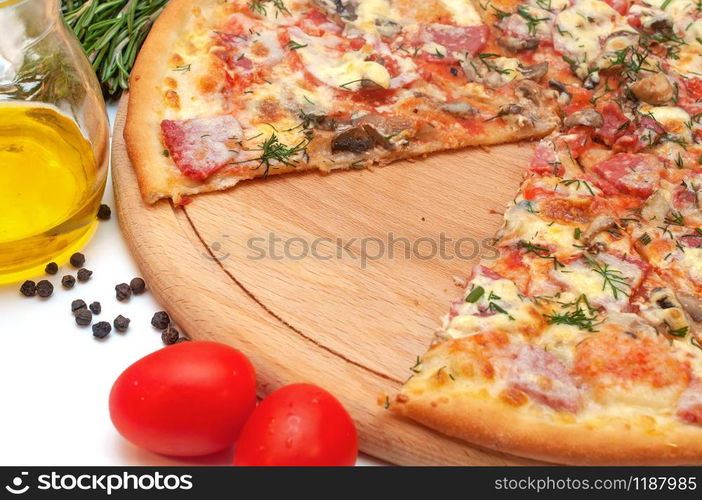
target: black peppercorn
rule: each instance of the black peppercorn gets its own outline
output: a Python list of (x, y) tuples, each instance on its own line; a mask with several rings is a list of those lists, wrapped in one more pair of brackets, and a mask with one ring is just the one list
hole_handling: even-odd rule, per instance
[(190, 339), (186, 337), (181, 337), (175, 342), (178, 343), (190, 341)]
[(93, 301), (89, 306), (90, 311), (95, 315), (99, 315), (101, 312), (101, 306), (100, 302), (96, 301)]
[(170, 323), (170, 318), (168, 314), (164, 311), (159, 311), (154, 314), (151, 321), (151, 325), (155, 328), (162, 330), (166, 329)]
[(76, 268), (80, 268), (84, 265), (85, 261), (85, 257), (82, 253), (78, 252), (77, 252), (70, 256), (70, 264)]
[(74, 276), (70, 275), (65, 275), (64, 277), (63, 275), (61, 282), (63, 287), (69, 289), (74, 287), (76, 280)]
[(164, 344), (168, 345), (176, 344), (180, 336), (180, 332), (172, 325), (169, 325), (162, 333), (161, 337)]
[(28, 280), (21, 285), (20, 289), (20, 293), (26, 297), (30, 297), (36, 295), (36, 284), (34, 281)]
[(52, 284), (47, 280), (42, 280), (37, 283), (36, 289), (37, 293), (40, 297), (45, 298), (51, 296), (53, 292), (54, 288)]
[(145, 282), (141, 277), (136, 277), (131, 280), (129, 285), (131, 290), (134, 295), (139, 295), (144, 293), (146, 286)]
[(97, 216), (98, 219), (103, 220), (109, 220), (111, 217), (111, 210), (109, 206), (105, 204), (101, 204), (98, 211)]
[(131, 295), (131, 290), (130, 286), (125, 283), (122, 283), (115, 286), (116, 295), (117, 301), (125, 301), (129, 299)]
[(56, 274), (58, 270), (58, 266), (55, 262), (51, 262), (46, 265), (45, 270), (46, 273), (52, 275)]
[(78, 281), (83, 282), (88, 281), (92, 275), (94, 273), (93, 272), (85, 268), (80, 268), (77, 273), (77, 277)]
[(121, 315), (119, 315), (114, 319), (113, 323), (115, 330), (119, 332), (125, 332), (128, 328), (131, 320)]
[(71, 302), (71, 310), (74, 315), (78, 313), (78, 312), (87, 308), (86, 302), (81, 299), (77, 299)]
[(89, 325), (92, 321), (92, 314), (90, 310), (86, 309), (80, 309), (75, 316), (75, 320), (77, 324), (81, 326), (85, 326)]
[(103, 321), (97, 323), (92, 326), (93, 336), (97, 338), (101, 339), (105, 337), (110, 333), (112, 328), (109, 322)]

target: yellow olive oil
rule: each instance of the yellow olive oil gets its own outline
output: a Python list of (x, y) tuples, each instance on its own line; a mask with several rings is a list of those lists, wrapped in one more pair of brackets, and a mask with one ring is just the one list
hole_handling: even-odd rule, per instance
[(54, 108), (42, 105), (9, 102), (0, 104), (0, 283), (14, 281), (37, 274), (48, 261), (63, 262), (90, 238), (96, 224), (96, 214), (104, 188), (104, 172), (101, 176), (90, 144), (74, 121)]

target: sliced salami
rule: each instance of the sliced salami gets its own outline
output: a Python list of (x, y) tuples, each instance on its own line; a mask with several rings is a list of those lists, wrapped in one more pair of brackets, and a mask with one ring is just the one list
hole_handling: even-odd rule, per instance
[(530, 344), (523, 343), (510, 346), (499, 361), (507, 371), (506, 377), (509, 386), (522, 391), (537, 401), (559, 411), (577, 412), (581, 405), (581, 397), (579, 389), (565, 366), (552, 354), (540, 347)]
[(595, 185), (608, 195), (629, 195), (644, 199), (651, 195), (659, 182), (663, 164), (653, 155), (618, 153), (608, 159), (598, 163), (592, 167)]
[(162, 120), (161, 127), (163, 141), (172, 159), (183, 174), (193, 179), (205, 179), (227, 164), (236, 162), (239, 156), (239, 147), (238, 142), (243, 139), (243, 131), (238, 121), (230, 115), (222, 115), (212, 117), (183, 120)]

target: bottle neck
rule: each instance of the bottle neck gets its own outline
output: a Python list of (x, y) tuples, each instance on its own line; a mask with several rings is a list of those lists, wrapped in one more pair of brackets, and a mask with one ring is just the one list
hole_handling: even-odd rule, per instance
[[(1, 38), (5, 38), (7, 43), (17, 43), (17, 37), (29, 42), (42, 38), (61, 18), (61, 13), (59, 0), (0, 0), (0, 24), (4, 32)], [(4, 44), (0, 40), (0, 52)], [(5, 29), (8, 28), (10, 37)], [(15, 40), (10, 39), (14, 36)]]
[(0, 0), (0, 26), (2, 27), (0, 37), (0, 91), (4, 90), (4, 86), (13, 81), (23, 63), (27, 54), (31, 53), (31, 47), (38, 43), (53, 31), (63, 29), (59, 0)]

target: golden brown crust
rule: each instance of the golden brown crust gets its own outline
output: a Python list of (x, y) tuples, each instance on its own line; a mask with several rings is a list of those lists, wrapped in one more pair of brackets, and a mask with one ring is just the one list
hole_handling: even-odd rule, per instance
[[(177, 41), (186, 33), (193, 19), (193, 3), (189, 0), (171, 0), (154, 25), (140, 52), (131, 75), (128, 108), (124, 132), (124, 136), (131, 163), (135, 169), (142, 194), (145, 201), (151, 203), (168, 196), (178, 200), (182, 195), (197, 191), (196, 187), (179, 186), (177, 177), (182, 177), (169, 159), (162, 154), (163, 148), (160, 137), (160, 126), (161, 118), (157, 111), (163, 100), (161, 92), (161, 83), (168, 70), (168, 57)], [(215, 1), (208, 0), (198, 3), (200, 9), (209, 10)]]
[(392, 401), (391, 410), (397, 414), (409, 417), (443, 433), (492, 449), (548, 462), (581, 465), (687, 465), (702, 463), (702, 428), (675, 422), (671, 422), (665, 429), (647, 427), (643, 422), (628, 422), (623, 419), (596, 427), (580, 423), (567, 423), (567, 419), (560, 423), (542, 417), (530, 415), (499, 400), (487, 397), (475, 397), (465, 394), (453, 394), (444, 389), (418, 392), (410, 391), (405, 387)]

